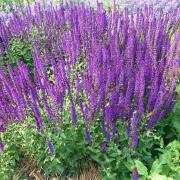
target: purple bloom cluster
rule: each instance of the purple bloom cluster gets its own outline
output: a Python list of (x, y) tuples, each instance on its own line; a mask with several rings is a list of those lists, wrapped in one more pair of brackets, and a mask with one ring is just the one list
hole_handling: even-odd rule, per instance
[[(65, 102), (67, 98), (69, 99), (72, 118), (72, 123), (76, 126), (78, 122), (77, 106), (86, 124), (85, 135), (89, 144), (91, 141), (90, 126), (98, 117), (102, 117), (101, 122), (102, 130), (108, 143), (117, 133), (117, 121), (120, 120), (127, 125), (127, 130), (133, 149), (138, 145), (138, 135), (139, 127), (143, 125), (151, 128), (164, 117), (167, 112), (171, 110), (175, 93), (177, 74), (175, 70), (179, 69), (177, 61), (179, 58), (179, 47), (180, 37), (178, 33), (177, 21), (173, 21), (173, 17), (169, 14), (154, 13), (153, 9), (147, 6), (135, 12), (130, 12), (126, 8), (122, 15), (117, 7), (113, 9), (105, 10), (101, 4), (97, 3), (97, 9), (81, 4), (76, 5), (72, 3), (64, 5), (61, 4), (57, 6), (49, 5), (47, 8), (35, 2), (33, 13), (31, 6), (28, 6), (25, 12), (20, 11), (11, 17), (8, 24), (1, 20), (0, 27), (1, 51), (7, 47), (9, 41), (12, 37), (17, 38), (23, 38), (30, 42), (33, 38), (32, 31), (37, 30), (36, 37), (34, 41), (34, 52), (33, 56), (34, 64), (34, 77), (32, 80), (28, 67), (20, 61), (15, 69), (8, 66), (8, 74), (5, 74), (0, 67), (0, 128), (1, 132), (7, 128), (8, 124), (17, 121), (21, 122), (25, 121), (27, 116), (33, 115), (39, 130), (43, 130), (44, 124), (42, 116), (42, 112), (46, 112), (49, 119), (53, 122), (59, 121), (62, 113), (65, 111)], [(51, 67), (51, 81), (46, 67)], [(178, 16), (178, 12), (176, 9), (173, 14)], [(44, 39), (42, 43), (42, 33)]]

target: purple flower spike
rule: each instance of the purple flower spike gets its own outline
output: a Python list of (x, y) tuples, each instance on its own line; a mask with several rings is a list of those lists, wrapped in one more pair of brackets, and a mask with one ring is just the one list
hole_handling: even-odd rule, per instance
[(4, 145), (2, 141), (0, 139), (0, 153), (4, 151)]
[(138, 180), (138, 171), (136, 167), (135, 167), (133, 171), (133, 175), (132, 180)]
[(106, 143), (102, 143), (102, 144), (101, 148), (103, 153), (106, 153), (107, 145)]
[(89, 144), (91, 144), (92, 143), (91, 138), (91, 136), (89, 131), (86, 127), (85, 133), (86, 139)]
[(106, 141), (109, 143), (111, 140), (111, 136), (109, 132), (104, 133), (106, 134)]
[(71, 102), (71, 113), (73, 125), (76, 126), (77, 124), (77, 115), (74, 102), (72, 100)]
[(51, 155), (55, 155), (55, 150), (51, 141), (49, 139), (48, 142), (48, 150)]
[(136, 131), (133, 132), (132, 143), (132, 148), (135, 149), (137, 147), (138, 143), (138, 132)]

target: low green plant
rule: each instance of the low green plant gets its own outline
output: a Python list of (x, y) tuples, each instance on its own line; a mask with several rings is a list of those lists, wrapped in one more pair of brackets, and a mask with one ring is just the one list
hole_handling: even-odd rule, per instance
[[(134, 167), (137, 167), (139, 174), (139, 179), (156, 180), (173, 180), (171, 179), (178, 180), (179, 174), (180, 140), (178, 140), (179, 132), (176, 124), (176, 129), (174, 124), (177, 120), (179, 109), (179, 102), (177, 102), (173, 112), (163, 122), (158, 124), (154, 130), (150, 130), (145, 134), (142, 133), (139, 139), (139, 145), (135, 151), (129, 150), (128, 141), (124, 127), (120, 121), (118, 125), (119, 137), (117, 137), (108, 144), (106, 144), (104, 135), (102, 133), (97, 121), (90, 129), (92, 136), (92, 143), (88, 144), (84, 135), (84, 130), (85, 126), (79, 112), (78, 115), (78, 119), (79, 119), (77, 127), (74, 127), (71, 122), (71, 117), (68, 109), (64, 112), (62, 120), (55, 124), (51, 123), (45, 114), (44, 114), (43, 118), (46, 123), (46, 127), (44, 131), (38, 132), (33, 126), (35, 127), (35, 123), (33, 118), (29, 117), (27, 122), (23, 124), (12, 124), (3, 135), (2, 139), (5, 141), (5, 151), (0, 156), (0, 176), (2, 180), (11, 179), (13, 176), (27, 178), (27, 175), (21, 164), (25, 161), (30, 162), (28, 155), (32, 155), (36, 162), (38, 168), (42, 170), (43, 176), (50, 177), (54, 175), (71, 177), (79, 174), (81, 169), (88, 169), (90, 166), (89, 162), (93, 162), (98, 167), (99, 173), (103, 180), (116, 179), (130, 180), (131, 178)], [(47, 146), (48, 141), (52, 142), (55, 154), (51, 154)], [(169, 139), (166, 135), (175, 133)]]
[(159, 158), (154, 161), (153, 163), (150, 171), (148, 171), (148, 169), (141, 161), (137, 160), (135, 160), (135, 166), (137, 167), (140, 177), (139, 179), (158, 180), (178, 180), (180, 177), (180, 142), (176, 140), (167, 145), (167, 146), (163, 151)]

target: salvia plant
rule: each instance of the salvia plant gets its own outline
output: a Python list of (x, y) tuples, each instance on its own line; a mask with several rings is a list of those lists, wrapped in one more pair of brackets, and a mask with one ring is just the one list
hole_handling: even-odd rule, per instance
[[(171, 111), (174, 103), (176, 83), (178, 79), (179, 67), (180, 40), (178, 22), (179, 8), (168, 13), (161, 11), (155, 13), (153, 8), (146, 6), (135, 11), (129, 11), (126, 7), (122, 14), (116, 6), (111, 9), (105, 10), (100, 2), (95, 9), (82, 3), (76, 4), (71, 2), (64, 5), (61, 3), (55, 6), (51, 3), (46, 6), (45, 4), (35, 3), (33, 7), (28, 4), (25, 10), (18, 6), (11, 16), (6, 21), (4, 17), (0, 17), (0, 56), (3, 57), (7, 50), (9, 42), (13, 38), (18, 39), (32, 43), (33, 49), (33, 78), (31, 75), (28, 65), (19, 60), (14, 68), (7, 64), (7, 72), (0, 68), (0, 133), (3, 133), (8, 127), (8, 125), (15, 122), (22, 123), (30, 116), (34, 117), (37, 129), (41, 131), (45, 131), (45, 122), (42, 115), (46, 113), (51, 123), (59, 126), (63, 125), (62, 118), (68, 104), (71, 111), (72, 123), (76, 128), (78, 121), (77, 109), (80, 111), (85, 123), (85, 137), (90, 145), (92, 142), (90, 130), (92, 124), (98, 121), (100, 125), (107, 143), (118, 136), (118, 123), (119, 121), (126, 126), (127, 136), (129, 140), (129, 148), (132, 150), (136, 148), (138, 144), (138, 134), (146, 131), (146, 129), (153, 128), (156, 123), (162, 120), (165, 115)], [(54, 155), (53, 143), (48, 139), (49, 151)], [(138, 173), (136, 167), (134, 170), (134, 179), (137, 179)], [(4, 147), (2, 140), (0, 140), (0, 149), (3, 151)]]

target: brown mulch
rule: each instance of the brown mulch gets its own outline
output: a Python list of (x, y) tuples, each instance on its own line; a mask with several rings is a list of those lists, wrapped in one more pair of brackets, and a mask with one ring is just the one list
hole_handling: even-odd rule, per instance
[(88, 161), (89, 167), (88, 169), (81, 169), (79, 175), (78, 175), (75, 177), (67, 177), (56, 175), (58, 176), (50, 177), (45, 177), (43, 172), (37, 165), (37, 163), (35, 157), (31, 154), (26, 154), (24, 159), (23, 162), (21, 162), (20, 166), (21, 172), (12, 178), (12, 180), (18, 180), (22, 177), (25, 177), (29, 179), (27, 180), (102, 180), (102, 179), (99, 174), (99, 170), (97, 165), (91, 161), (90, 160)]

